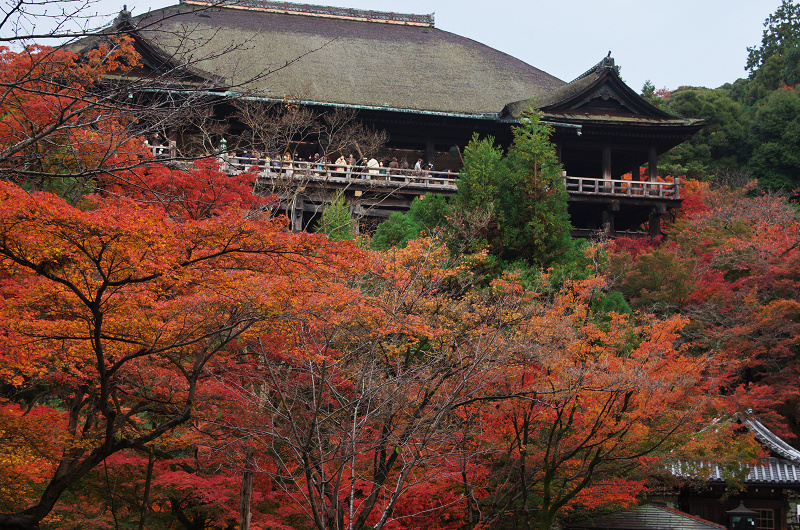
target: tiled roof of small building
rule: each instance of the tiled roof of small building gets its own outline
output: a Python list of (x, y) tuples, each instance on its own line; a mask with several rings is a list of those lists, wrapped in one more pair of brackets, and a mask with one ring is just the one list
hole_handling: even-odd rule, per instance
[[(792, 486), (800, 486), (800, 452), (787, 444), (756, 419), (747, 419), (745, 424), (755, 435), (758, 440), (768, 449), (773, 456), (761, 459), (759, 464), (750, 467), (750, 471), (745, 479), (745, 484), (762, 484)], [(722, 482), (726, 480), (723, 471), (719, 466), (712, 464), (687, 465), (682, 463), (677, 463), (671, 466), (672, 474), (679, 477), (692, 478), (701, 473), (708, 482)]]
[(141, 36), (149, 42), (168, 53), (188, 43), (188, 53), (175, 58), (178, 63), (189, 64), (213, 76), (222, 77), (233, 90), (278, 100), (285, 97), (312, 102), (476, 115), (499, 112), (506, 103), (564, 86), (564, 82), (518, 59), (470, 39), (438, 29), (424, 21), (404, 23), (401, 18), (419, 16), (372, 12), (372, 19), (361, 10), (350, 17), (321, 6), (309, 6), (306, 12), (280, 12), (280, 2), (255, 2), (251, 0), (229, 0), (222, 6), (209, 7), (193, 0), (158, 10), (131, 19)]
[(675, 530), (721, 530), (725, 527), (667, 507), (648, 504), (613, 514), (598, 517), (579, 523), (571, 524), (566, 527), (570, 530)]
[[(786, 460), (771, 457), (761, 459), (759, 464), (750, 467), (750, 471), (745, 479), (745, 484), (755, 484), (788, 485), (800, 486), (800, 465)], [(722, 468), (713, 464), (702, 464), (688, 465), (681, 463), (671, 465), (671, 471), (674, 476), (686, 478), (699, 478), (700, 474), (704, 480), (711, 482), (725, 482), (726, 478)]]

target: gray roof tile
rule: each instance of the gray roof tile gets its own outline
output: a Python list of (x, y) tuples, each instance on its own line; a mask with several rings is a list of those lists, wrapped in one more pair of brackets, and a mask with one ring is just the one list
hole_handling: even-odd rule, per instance
[(597, 517), (585, 522), (577, 523), (566, 526), (570, 530), (582, 530), (586, 529), (601, 530), (721, 530), (725, 527), (667, 507), (648, 504), (613, 514)]
[[(761, 459), (759, 463), (750, 467), (750, 471), (745, 479), (745, 484), (763, 484), (800, 486), (800, 451), (790, 446), (755, 419), (747, 419), (745, 424), (755, 435), (758, 440), (768, 449), (773, 456)], [(715, 464), (707, 463), (692, 465), (679, 462), (671, 465), (671, 471), (674, 476), (685, 478), (701, 478), (697, 475), (702, 475), (704, 480), (712, 482), (722, 482), (726, 480), (721, 468)]]

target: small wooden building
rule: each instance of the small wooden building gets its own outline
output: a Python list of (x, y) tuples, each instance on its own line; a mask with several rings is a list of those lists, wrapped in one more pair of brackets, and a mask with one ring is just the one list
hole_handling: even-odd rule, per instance
[[(756, 530), (781, 530), (800, 529), (800, 452), (789, 445), (773, 433), (756, 419), (749, 419), (744, 424), (748, 430), (752, 431), (768, 452), (769, 456), (762, 459), (758, 465), (752, 466), (745, 480), (745, 490), (722, 501), (725, 490), (725, 479), (719, 467), (710, 465), (708, 475), (701, 486), (695, 485), (683, 487), (676, 498), (677, 507), (686, 512), (720, 524), (726, 524), (728, 518), (726, 512), (735, 509), (742, 503), (747, 508), (758, 513)], [(679, 468), (675, 468), (675, 475), (689, 477)]]

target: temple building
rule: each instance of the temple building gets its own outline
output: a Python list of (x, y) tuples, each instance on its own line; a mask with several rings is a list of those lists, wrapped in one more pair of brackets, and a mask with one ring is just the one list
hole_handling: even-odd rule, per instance
[(744, 488), (732, 496), (727, 493), (725, 472), (712, 462), (705, 466), (702, 477), (694, 476), (698, 471), (690, 472), (677, 465), (672, 470), (674, 475), (690, 480), (673, 500), (676, 507), (688, 513), (716, 523), (731, 526), (732, 513), (740, 517), (750, 515), (753, 525), (740, 527), (758, 530), (788, 530), (800, 528), (800, 452), (788, 444), (754, 417), (742, 422), (743, 428), (752, 432), (764, 448), (766, 455), (756, 464), (743, 466), (747, 473), (743, 480)]
[[(235, 118), (235, 99), (271, 104), (289, 102), (323, 115), (342, 108), (356, 113), (359, 122), (388, 135), (381, 157), (425, 161), (436, 169), (457, 172), (461, 165), (460, 154), (474, 135), (493, 136), (501, 146), (511, 143), (511, 129), (525, 109), (534, 104), (553, 128), (553, 140), (566, 173), (572, 219), (578, 235), (648, 230), (658, 234), (660, 217), (680, 205), (679, 183), (670, 187), (656, 183), (655, 158), (701, 129), (702, 122), (676, 118), (649, 103), (624, 83), (610, 54), (576, 79), (567, 83), (515, 58), (473, 40), (436, 28), (433, 15), (417, 15), (260, 0), (183, 0), (178, 4), (133, 17), (124, 10), (105, 34), (125, 33), (131, 36), (143, 62), (134, 74), (146, 79), (172, 74), (173, 83), (152, 83), (145, 91), (174, 98), (190, 90), (218, 98), (215, 114), (228, 125), (227, 146), (248, 138), (247, 127)], [(448, 193), (424, 182), (407, 181), (386, 200), (387, 186), (375, 191), (364, 181), (345, 188), (349, 198), (361, 212), (381, 218), (406, 207), (411, 198), (433, 191)], [(309, 192), (298, 215), (298, 228), (319, 211), (321, 198)], [(632, 173), (636, 181), (642, 165), (649, 164), (648, 184), (619, 184), (622, 174)], [(188, 134), (174, 129), (167, 133), (175, 146), (191, 144)], [(312, 138), (298, 148), (299, 156), (310, 157), (318, 151)], [(97, 37), (81, 40), (75, 48), (83, 51), (97, 44)]]

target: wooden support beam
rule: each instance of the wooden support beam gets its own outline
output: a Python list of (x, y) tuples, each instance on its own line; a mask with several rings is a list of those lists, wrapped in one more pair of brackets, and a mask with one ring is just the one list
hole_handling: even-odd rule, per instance
[(615, 230), (614, 225), (614, 212), (607, 210), (602, 211), (602, 223), (603, 229), (606, 233), (610, 234), (614, 234)]
[(303, 197), (296, 197), (293, 202), (291, 214), (292, 215), (291, 220), (292, 232), (300, 232), (304, 230), (303, 221), (303, 211), (305, 202)]
[(651, 182), (657, 182), (657, 152), (655, 146), (650, 146), (648, 160), (648, 180)]
[(657, 211), (659, 210), (655, 210), (650, 214), (648, 222), (649, 230), (649, 234), (654, 237), (662, 234), (660, 224), (661, 214)]

